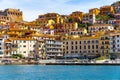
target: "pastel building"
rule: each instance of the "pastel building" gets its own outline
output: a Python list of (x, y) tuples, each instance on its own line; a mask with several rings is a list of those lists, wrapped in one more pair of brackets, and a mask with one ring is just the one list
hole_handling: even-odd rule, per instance
[(46, 39), (48, 40), (45, 40), (46, 53), (46, 57), (49, 58), (62, 58), (63, 56), (63, 42), (58, 40)]
[(93, 34), (97, 32), (103, 31), (103, 32), (107, 31), (111, 31), (115, 29), (114, 28), (112, 25), (106, 24), (96, 24), (92, 26), (89, 26), (88, 28), (88, 32), (91, 34)]
[(82, 19), (82, 23), (90, 23), (94, 24), (96, 21), (96, 19), (95, 14), (91, 14), (88, 13), (84, 14)]
[(120, 32), (115, 32), (117, 33), (111, 33), (110, 36), (110, 50), (111, 56), (115, 56), (116, 58), (120, 58)]
[(97, 15), (101, 12), (100, 11), (98, 8), (94, 8), (89, 10), (89, 14), (93, 14)]
[(29, 38), (10, 38), (11, 42), (11, 46), (12, 44), (11, 49), (11, 54), (21, 54), (25, 57), (29, 57), (30, 54), (37, 54), (35, 49), (36, 47), (36, 40)]
[(100, 14), (103, 15), (114, 14), (114, 10), (113, 6), (103, 6), (101, 7), (100, 8)]
[(23, 18), (22, 11), (19, 10), (21, 9), (15, 9), (10, 8), (6, 9), (4, 11), (0, 11), (0, 15), (3, 16), (7, 17), (6, 18), (6, 21), (9, 20), (12, 22), (19, 22), (23, 21)]
[(70, 37), (66, 39), (64, 37), (63, 41), (65, 49), (64, 52), (65, 56), (69, 56), (73, 57), (77, 56), (76, 57), (84, 56), (82, 57), (87, 56), (91, 57), (89, 56), (93, 57), (99, 54), (100, 54), (100, 48), (99, 43), (100, 45), (99, 36), (97, 35), (93, 36), (89, 36), (79, 37)]
[(73, 11), (70, 15), (70, 19), (71, 17), (72, 22), (78, 22), (82, 21), (83, 13), (84, 12), (76, 11), (74, 13)]

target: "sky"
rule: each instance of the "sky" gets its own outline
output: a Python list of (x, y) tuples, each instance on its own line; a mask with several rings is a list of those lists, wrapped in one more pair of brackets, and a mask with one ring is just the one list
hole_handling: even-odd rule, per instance
[(81, 11), (86, 13), (88, 12), (90, 8), (96, 8), (96, 7), (98, 8), (105, 5), (109, 5), (113, 3), (113, 2), (120, 1), (118, 0), (0, 0), (0, 10), (3, 10), (7, 8), (11, 8), (20, 9), (22, 12), (23, 10), (23, 19), (26, 21), (32, 21), (38, 18), (38, 15), (47, 13), (51, 12), (55, 12), (56, 13), (68, 15), (73, 12), (76, 11)]

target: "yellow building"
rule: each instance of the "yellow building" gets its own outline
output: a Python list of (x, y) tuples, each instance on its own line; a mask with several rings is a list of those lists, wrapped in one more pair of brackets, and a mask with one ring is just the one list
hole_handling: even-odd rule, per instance
[(56, 23), (63, 23), (63, 19), (61, 17), (58, 13), (46, 13), (48, 14), (40, 15), (39, 15), (38, 19), (36, 21), (42, 26), (46, 26), (46, 24), (50, 21), (48, 20), (52, 20)]
[(103, 57), (109, 58), (110, 54), (110, 38), (109, 34), (106, 33), (106, 34), (101, 35), (100, 41), (101, 51), (100, 52), (101, 56), (105, 56)]
[(103, 15), (114, 14), (114, 10), (113, 6), (103, 6), (101, 7), (100, 8), (100, 14)]
[(77, 11), (76, 12), (72, 12), (70, 15), (70, 19), (71, 18), (73, 22), (77, 22), (81, 21), (83, 16), (83, 12)]
[(93, 14), (98, 15), (100, 12), (101, 11), (97, 8), (92, 8), (94, 9), (90, 9), (89, 12), (91, 14)]
[(19, 22), (23, 21), (23, 16), (22, 11), (19, 10), (21, 9), (15, 9), (9, 8), (7, 9), (3, 10), (5, 11), (0, 11), (0, 15), (5, 16), (5, 17), (8, 22), (8, 20), (9, 18), (9, 21), (14, 22)]
[(98, 56), (96, 55), (100, 54), (100, 48), (99, 44), (100, 42), (99, 37), (101, 36), (98, 35), (94, 35), (96, 36), (85, 36), (81, 37), (77, 36), (74, 36), (70, 37), (72, 36), (67, 36), (63, 38), (62, 37), (65, 48), (65, 50), (64, 51), (66, 55), (76, 56), (74, 55), (83, 56), (92, 56), (90, 57), (94, 56)]

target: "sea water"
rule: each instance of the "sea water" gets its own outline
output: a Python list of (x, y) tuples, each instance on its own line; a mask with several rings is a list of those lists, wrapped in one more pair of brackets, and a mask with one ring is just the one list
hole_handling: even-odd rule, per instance
[(71, 66), (59, 65), (48, 65), (50, 66), (44, 65), (2, 65), (4, 66), (0, 66), (0, 80), (120, 80), (120, 66), (85, 66), (81, 65), (77, 66), (73, 65), (75, 66), (69, 65)]

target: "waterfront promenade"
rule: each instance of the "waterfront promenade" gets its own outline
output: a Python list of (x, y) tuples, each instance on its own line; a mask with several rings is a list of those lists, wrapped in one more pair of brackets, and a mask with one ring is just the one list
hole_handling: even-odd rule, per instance
[(120, 59), (113, 60), (107, 59), (101, 60), (97, 60), (93, 59), (95, 60), (80, 59), (55, 59), (41, 60), (32, 60), (18, 59), (2, 59), (4, 60), (0, 60), (0, 64), (3, 65), (28, 65), (29, 63), (29, 65), (33, 64), (42, 65), (120, 65)]

